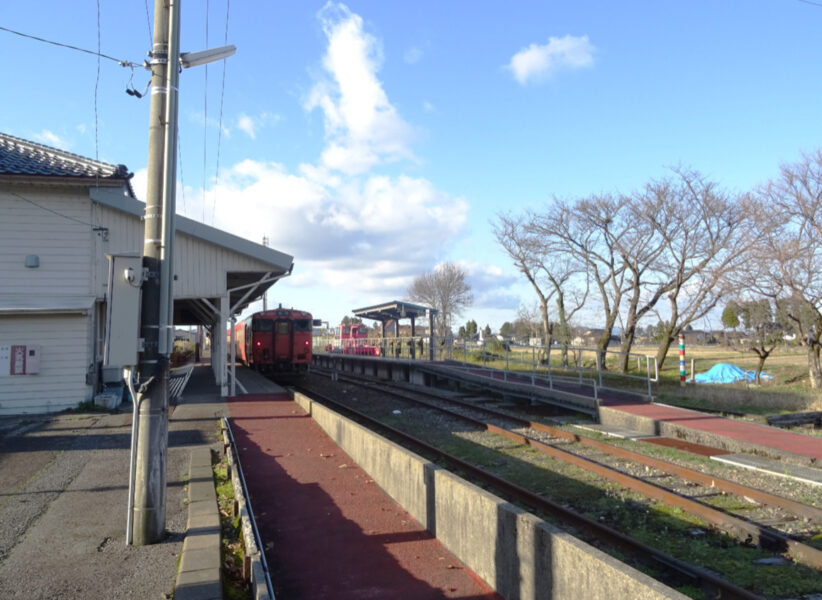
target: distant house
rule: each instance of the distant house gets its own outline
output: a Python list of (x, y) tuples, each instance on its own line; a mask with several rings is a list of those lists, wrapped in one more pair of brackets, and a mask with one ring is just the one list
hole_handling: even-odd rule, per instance
[[(125, 166), (108, 164), (0, 133), (0, 322), (0, 415), (59, 411), (92, 399), (101, 387), (102, 366), (107, 332), (109, 265), (107, 255), (141, 255), (143, 246), (145, 204), (136, 199), (130, 183), (131, 174)], [(278, 278), (290, 274), (293, 257), (177, 215), (174, 260), (174, 325), (204, 325), (212, 336), (215, 380), (226, 390), (225, 338), (226, 322), (267, 290)]]
[[(594, 346), (598, 343), (604, 332), (604, 329), (587, 329), (582, 332), (571, 340), (571, 345), (579, 347), (590, 347)], [(608, 346), (622, 343), (619, 335), (612, 334), (609, 340)]]

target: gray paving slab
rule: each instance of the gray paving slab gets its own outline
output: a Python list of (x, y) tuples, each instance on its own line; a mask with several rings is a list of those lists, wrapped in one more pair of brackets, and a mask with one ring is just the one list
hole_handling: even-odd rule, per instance
[(822, 469), (818, 469), (796, 465), (788, 464), (782, 462), (744, 453), (711, 456), (711, 459), (728, 464), (787, 478), (822, 487)]
[(208, 569), (199, 571), (191, 571), (182, 573), (178, 579), (175, 591), (174, 600), (222, 600), (222, 587), (220, 581), (220, 573), (219, 569)]

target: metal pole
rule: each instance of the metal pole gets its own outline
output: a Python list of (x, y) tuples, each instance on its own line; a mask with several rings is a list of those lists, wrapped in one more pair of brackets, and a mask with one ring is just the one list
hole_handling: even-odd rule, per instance
[(233, 315), (230, 320), (230, 341), (231, 347), (230, 351), (231, 359), (231, 383), (230, 392), (232, 396), (236, 396), (236, 335), (235, 331), (236, 323), (236, 319)]
[[(176, 107), (176, 98), (169, 102), (168, 94), (176, 94), (176, 72), (179, 61), (179, 0), (155, 0), (154, 36), (150, 62), (152, 70), (147, 189), (144, 234), (143, 265), (149, 272), (143, 285), (141, 313), (141, 333), (143, 349), (140, 355), (136, 444), (134, 499), (132, 523), (134, 545), (146, 545), (161, 541), (165, 535), (168, 422), (168, 378), (169, 366), (168, 321), (171, 287), (170, 282), (171, 246), (168, 240), (173, 230), (168, 216), (174, 214), (174, 192), (173, 173), (168, 173), (170, 152), (166, 142), (176, 136), (176, 122), (167, 111)], [(175, 77), (169, 80), (170, 70)], [(173, 178), (170, 187), (168, 177)]]

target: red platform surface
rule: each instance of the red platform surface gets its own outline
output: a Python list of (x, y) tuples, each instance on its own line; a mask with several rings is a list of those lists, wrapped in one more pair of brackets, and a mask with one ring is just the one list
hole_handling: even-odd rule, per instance
[[(822, 438), (811, 437), (774, 428), (660, 404), (636, 403), (619, 402), (609, 407), (642, 416), (724, 436), (737, 440), (750, 442), (788, 452), (813, 458), (822, 461)], [(603, 400), (602, 404), (609, 406), (608, 400)]]
[(379, 488), (361, 468), (331, 440), (305, 412), (285, 394), (259, 394), (234, 397), (229, 400), (230, 419), (277, 596), (307, 600), (323, 598), (348, 599), (386, 598), (411, 600), (448, 598), (496, 600), (501, 598), (459, 561), (410, 515)]

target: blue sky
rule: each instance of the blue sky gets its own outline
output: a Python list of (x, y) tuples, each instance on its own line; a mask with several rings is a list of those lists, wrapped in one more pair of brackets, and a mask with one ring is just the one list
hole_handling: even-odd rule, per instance
[[(476, 301), (457, 322), (473, 319), (496, 328), (536, 298), (495, 243), (489, 222), (498, 212), (536, 208), (552, 197), (575, 197), (603, 191), (631, 191), (678, 163), (698, 169), (733, 190), (745, 191), (775, 175), (780, 164), (822, 146), (822, 4), (797, 0), (613, 2), (418, 2), (232, 2), (228, 20), (228, 42), (237, 45), (237, 54), (226, 62), (220, 129), (223, 63), (183, 71), (180, 82), (181, 193), (177, 197), (178, 212), (259, 242), (265, 234), (273, 247), (295, 256), (295, 274), (272, 288), (269, 301), (306, 309), (325, 320), (336, 321), (352, 309), (402, 297), (413, 278), (444, 260), (459, 261), (469, 273)], [(4, 77), (0, 92), (0, 131), (130, 167), (142, 195), (147, 151), (148, 98), (138, 100), (124, 93), (133, 72), (103, 59), (97, 85), (97, 58), (0, 32)], [(0, 6), (0, 26), (93, 50), (98, 47), (97, 2), (34, 1)], [(145, 0), (100, 0), (100, 49), (108, 55), (141, 63), (150, 43)], [(226, 0), (183, 2), (182, 49), (192, 51), (226, 43)], [(132, 85), (142, 92), (149, 74), (137, 68)]]

